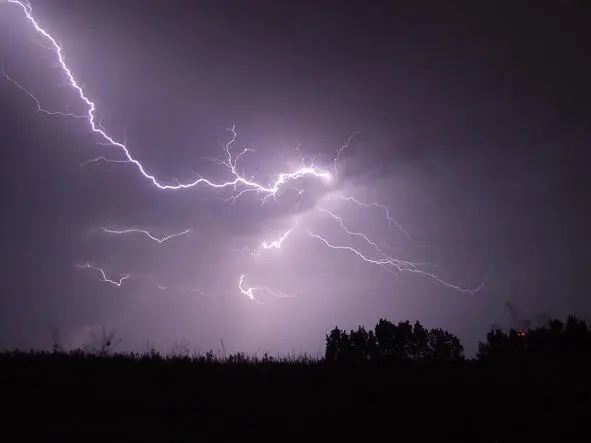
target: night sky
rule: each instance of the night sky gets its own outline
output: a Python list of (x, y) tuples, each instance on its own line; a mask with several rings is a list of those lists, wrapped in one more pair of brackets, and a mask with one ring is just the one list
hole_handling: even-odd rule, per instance
[[(379, 318), (416, 321), (458, 334), (470, 354), (492, 324), (513, 324), (504, 302), (511, 301), (522, 317), (574, 313), (588, 319), (591, 311), (587, 281), (589, 263), (588, 151), (591, 139), (591, 33), (586, 29), (591, 18), (588, 2), (530, 2), (527, 8), (508, 2), (435, 2), (403, 7), (392, 2), (244, 1), (46, 1), (32, 2), (32, 14), (62, 47), (68, 66), (96, 107), (97, 121), (163, 184), (187, 183), (200, 176), (219, 183), (232, 179), (230, 171), (210, 159), (226, 160), (224, 149), (236, 124), (235, 155), (247, 147), (256, 149), (239, 159), (239, 174), (266, 185), (301, 166), (301, 160), (334, 174), (330, 180), (309, 176), (282, 188), (276, 199), (248, 192), (232, 202), (232, 188), (214, 190), (205, 184), (178, 191), (159, 190), (131, 163), (84, 162), (100, 157), (123, 160), (121, 151), (90, 131), (88, 120), (48, 115), (37, 110), (35, 101), (7, 78), (0, 77), (0, 197), (3, 209), (1, 221), (0, 348), (51, 348), (53, 329), (59, 329), (61, 345), (72, 348), (87, 343), (89, 332), (101, 327), (114, 328), (123, 340), (118, 350), (144, 350), (148, 341), (164, 352), (183, 339), (198, 351), (225, 350), (277, 354), (322, 352), (325, 334), (334, 327), (374, 326)], [(88, 110), (68, 82), (48, 41), (36, 32), (19, 6), (2, 1), (0, 5), (0, 58), (5, 74), (33, 93), (45, 110), (83, 114)], [(451, 284), (472, 290), (485, 282), (477, 293), (462, 292), (418, 273), (394, 272), (365, 262), (349, 250), (333, 250), (307, 232), (320, 235), (335, 245), (354, 247), (375, 258), (377, 254), (361, 237), (350, 238), (322, 208), (340, 216), (349, 230), (369, 235), (387, 255), (413, 262)], [(116, 235), (102, 229), (142, 228), (160, 236), (192, 230), (160, 244), (139, 233)], [(409, 235), (387, 221), (383, 208), (359, 206), (341, 197), (383, 204)], [(251, 252), (293, 228), (280, 249)], [(103, 281), (97, 269), (76, 267), (87, 263), (103, 269), (110, 280), (131, 275), (118, 287)], [(270, 287), (274, 293), (258, 290), (253, 301), (237, 287), (243, 273), (245, 287)], [(340, 153), (336, 175), (332, 165), (337, 151), (353, 133), (350, 145)]]

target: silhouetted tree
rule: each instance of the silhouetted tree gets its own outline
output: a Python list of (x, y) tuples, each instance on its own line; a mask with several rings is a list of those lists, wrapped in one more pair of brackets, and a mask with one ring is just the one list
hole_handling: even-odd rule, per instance
[(359, 360), (376, 359), (400, 361), (420, 361), (431, 359), (445, 361), (458, 360), (463, 358), (463, 348), (458, 338), (446, 331), (439, 329), (428, 330), (418, 321), (413, 325), (408, 321), (395, 324), (385, 319), (380, 319), (375, 327), (375, 331), (367, 331), (361, 326), (356, 330), (351, 330), (349, 334), (337, 328), (333, 329), (326, 337), (326, 346), (325, 359), (333, 361), (340, 360)]
[(346, 332), (342, 331), (336, 326), (326, 337), (325, 359), (331, 361), (343, 360), (343, 353), (346, 343), (348, 343), (348, 338)]
[(417, 320), (413, 326), (410, 345), (409, 354), (410, 359), (416, 361), (420, 361), (430, 357), (430, 347), (429, 349), (430, 332), (420, 324)]
[(363, 360), (371, 358), (370, 350), (373, 346), (370, 346), (370, 336), (366, 330), (360, 325), (356, 331), (352, 330), (349, 335), (349, 349), (348, 353), (350, 358), (358, 360)]
[(488, 332), (485, 342), (480, 342), (478, 348), (477, 357), (479, 360), (497, 364), (507, 364), (513, 362), (517, 362), (523, 356), (526, 344), (524, 335), (514, 329), (505, 332), (499, 329), (495, 329)]
[(430, 329), (428, 337), (428, 352), (427, 357), (438, 361), (458, 361), (463, 359), (463, 348), (458, 337), (442, 329)]
[(400, 360), (408, 357), (408, 349), (410, 345), (409, 339), (412, 334), (412, 327), (409, 322), (401, 323), (397, 325), (385, 319), (380, 319), (375, 327), (376, 345), (376, 356), (383, 359)]
[(547, 371), (557, 367), (565, 367), (580, 368), (591, 359), (591, 332), (585, 322), (573, 316), (569, 316), (565, 323), (556, 319), (549, 320), (545, 326), (519, 331), (512, 329), (506, 332), (497, 329), (491, 331), (487, 334), (486, 341), (479, 344), (477, 358), (483, 362), (506, 369), (518, 367), (525, 368), (526, 366), (532, 370)]

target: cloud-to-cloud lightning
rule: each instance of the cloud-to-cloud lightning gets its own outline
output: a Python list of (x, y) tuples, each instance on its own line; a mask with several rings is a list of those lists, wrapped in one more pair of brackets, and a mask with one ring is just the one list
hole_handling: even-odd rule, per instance
[(113, 280), (107, 277), (106, 272), (101, 268), (87, 263), (80, 265), (75, 265), (80, 269), (90, 269), (94, 270), (98, 272), (100, 276), (102, 281), (113, 285), (119, 287), (121, 287), (124, 281), (130, 278), (131, 274), (125, 274), (120, 277), (119, 280)]
[(124, 235), (127, 234), (137, 233), (141, 234), (158, 243), (161, 244), (173, 238), (188, 234), (192, 231), (189, 229), (180, 232), (167, 235), (162, 237), (158, 237), (150, 233), (149, 231), (135, 228), (131, 228), (119, 230), (112, 229), (110, 228), (102, 227), (101, 231), (108, 234)]
[[(18, 0), (5, 0), (10, 4), (21, 8), (27, 20), (37, 33), (45, 39), (49, 47), (55, 54), (58, 66), (63, 72), (70, 87), (74, 90), (85, 107), (85, 115), (76, 115), (69, 112), (52, 112), (44, 109), (32, 92), (4, 73), (5, 77), (26, 94), (36, 103), (38, 111), (53, 115), (70, 116), (87, 120), (90, 131), (98, 137), (103, 145), (118, 148), (123, 157), (118, 160), (109, 159), (101, 156), (81, 164), (103, 161), (109, 163), (131, 163), (145, 179), (157, 188), (164, 191), (173, 191), (191, 188), (201, 185), (214, 189), (226, 189), (232, 192), (230, 199), (234, 200), (248, 193), (255, 193), (264, 202), (271, 197), (275, 198), (285, 189), (298, 189), (294, 186), (299, 180), (309, 177), (328, 181), (338, 174), (338, 163), (341, 153), (350, 146), (354, 133), (349, 138), (338, 150), (333, 161), (334, 174), (318, 167), (313, 162), (307, 165), (302, 163), (299, 168), (289, 172), (279, 172), (270, 184), (262, 184), (241, 174), (238, 169), (238, 162), (253, 148), (245, 148), (237, 154), (232, 149), (237, 137), (236, 127), (227, 128), (232, 136), (224, 147), (226, 158), (215, 162), (227, 170), (229, 177), (228, 181), (217, 182), (204, 177), (200, 177), (185, 183), (163, 183), (147, 170), (146, 166), (132, 155), (125, 141), (118, 141), (97, 121), (95, 104), (87, 95), (67, 64), (63, 50), (54, 37), (42, 28), (32, 13), (32, 8), (28, 3)], [(341, 218), (332, 213), (328, 213), (338, 222), (338, 227), (351, 238), (361, 238), (374, 249), (380, 258), (373, 259), (351, 246), (339, 246), (331, 243), (323, 237), (308, 231), (310, 236), (321, 241), (329, 248), (347, 250), (366, 262), (376, 264), (391, 270), (411, 272), (429, 277), (450, 288), (471, 294), (478, 290), (466, 290), (445, 281), (436, 275), (420, 269), (415, 264), (387, 256), (366, 234), (353, 232), (346, 227)], [(103, 228), (103, 232), (122, 235), (134, 232), (141, 233), (154, 241), (161, 243), (189, 232), (189, 230), (163, 237), (157, 237), (144, 230), (134, 229), (116, 230)], [(390, 215), (390, 211), (386, 206), (376, 203), (364, 203), (351, 197), (341, 197), (345, 200), (362, 207), (378, 207), (385, 211), (387, 220), (397, 226), (411, 240), (411, 236)], [(240, 275), (238, 286), (241, 293), (255, 301), (254, 291), (263, 291), (282, 296), (286, 295), (265, 287), (255, 288), (244, 288), (244, 275)], [(277, 240), (260, 244), (260, 249), (279, 249), (286, 238), (293, 232), (292, 228)], [(119, 287), (130, 275), (123, 276), (119, 281), (109, 280), (102, 269), (87, 264), (78, 267), (96, 269), (101, 275), (103, 280)]]

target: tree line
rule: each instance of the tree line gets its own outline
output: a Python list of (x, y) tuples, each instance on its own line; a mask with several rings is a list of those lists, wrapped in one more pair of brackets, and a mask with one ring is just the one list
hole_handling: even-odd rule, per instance
[[(336, 327), (326, 336), (325, 361), (348, 361), (381, 360), (419, 362), (455, 362), (465, 360), (464, 349), (458, 337), (446, 330), (438, 328), (427, 329), (417, 320), (413, 325), (409, 321), (394, 323), (385, 319), (380, 319), (373, 330), (367, 330), (361, 326), (348, 332)], [(565, 322), (557, 319), (550, 319), (546, 324), (534, 328), (518, 330), (514, 329), (504, 330), (495, 327), (487, 333), (485, 340), (479, 343), (476, 359), (487, 363), (505, 365), (515, 363), (523, 364), (545, 362), (575, 363), (591, 359), (591, 330), (585, 321), (570, 315)]]

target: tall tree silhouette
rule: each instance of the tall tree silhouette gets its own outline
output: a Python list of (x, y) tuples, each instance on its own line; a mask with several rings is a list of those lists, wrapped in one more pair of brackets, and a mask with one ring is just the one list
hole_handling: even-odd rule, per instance
[(337, 326), (326, 336), (326, 340), (325, 359), (327, 360), (334, 361), (343, 360), (343, 354), (348, 346), (348, 337), (345, 331), (340, 330)]

